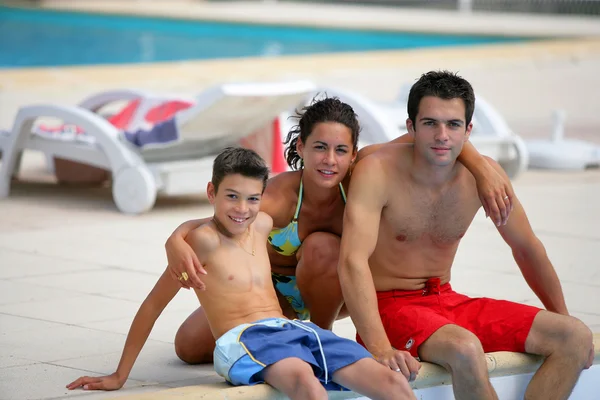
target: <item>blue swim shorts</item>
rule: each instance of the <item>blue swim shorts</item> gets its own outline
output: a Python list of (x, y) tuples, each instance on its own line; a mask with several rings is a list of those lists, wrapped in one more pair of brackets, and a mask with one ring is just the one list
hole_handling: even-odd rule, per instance
[(322, 329), (312, 323), (281, 318), (272, 318), (237, 326), (220, 337), (216, 342), (214, 353), (214, 367), (216, 372), (234, 385), (252, 385), (264, 382), (263, 374), (266, 367), (286, 358), (295, 357), (303, 360), (311, 365), (317, 377), (327, 390), (345, 390), (347, 389), (331, 381), (334, 372), (363, 358), (372, 358), (371, 354), (356, 342), (336, 336), (333, 332)]

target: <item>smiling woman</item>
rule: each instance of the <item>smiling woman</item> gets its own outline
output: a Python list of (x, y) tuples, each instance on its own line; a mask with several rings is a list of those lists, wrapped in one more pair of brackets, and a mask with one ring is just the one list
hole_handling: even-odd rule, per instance
[(502, 37), (419, 34), (397, 32), (315, 28), (184, 20), (35, 10), (0, 7), (0, 67), (43, 66), (130, 63), (200, 59), (247, 57), (400, 49), (426, 47), (468, 45), (522, 40)]

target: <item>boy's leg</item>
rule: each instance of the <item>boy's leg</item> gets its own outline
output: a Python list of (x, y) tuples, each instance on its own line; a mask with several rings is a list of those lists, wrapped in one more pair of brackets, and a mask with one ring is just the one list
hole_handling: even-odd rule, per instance
[(204, 310), (200, 307), (189, 316), (180, 327), (175, 338), (175, 350), (178, 357), (183, 361), (190, 364), (213, 363), (213, 354), (215, 346), (215, 340), (210, 329)]
[(399, 400), (412, 399), (416, 398), (407, 380), (402, 373), (393, 371), (389, 368), (384, 366), (371, 358), (364, 358), (356, 362), (338, 370), (333, 375), (333, 381), (353, 391), (366, 396), (374, 400), (395, 399)]
[(263, 377), (265, 382), (282, 392), (292, 400), (299, 399), (321, 399), (326, 400), (328, 397), (326, 390), (315, 376), (311, 365), (299, 358), (291, 357), (279, 361), (269, 366), (264, 370)]

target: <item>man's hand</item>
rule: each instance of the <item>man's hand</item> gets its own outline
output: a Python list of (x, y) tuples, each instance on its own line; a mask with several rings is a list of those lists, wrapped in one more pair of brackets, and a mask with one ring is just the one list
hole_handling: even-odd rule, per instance
[(118, 390), (124, 385), (125, 381), (119, 378), (116, 372), (112, 374), (107, 376), (96, 377), (84, 376), (79, 378), (66, 386), (67, 389), (72, 390), (81, 387), (85, 390), (106, 390), (104, 391)]
[(200, 290), (206, 290), (205, 285), (198, 275), (207, 273), (199, 261), (197, 256), (192, 248), (183, 240), (168, 240), (165, 246), (167, 255), (169, 272), (172, 278), (180, 283), (183, 288), (190, 289), (190, 287), (194, 287)]
[(376, 355), (374, 355), (377, 361), (382, 364), (397, 372), (401, 372), (409, 381), (413, 381), (416, 377), (422, 365), (407, 351), (402, 351), (391, 348), (391, 349), (383, 353)]
[(496, 226), (506, 225), (509, 215), (513, 208), (512, 200), (515, 195), (509, 182), (490, 165), (489, 168), (485, 168), (485, 173), (481, 174), (480, 177), (476, 177), (476, 183), (479, 196), (487, 217), (490, 217)]

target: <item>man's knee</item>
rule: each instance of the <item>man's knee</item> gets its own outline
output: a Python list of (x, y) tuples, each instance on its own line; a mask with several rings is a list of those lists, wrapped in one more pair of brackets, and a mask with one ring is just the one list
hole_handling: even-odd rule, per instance
[(547, 334), (547, 337), (541, 339), (548, 342), (548, 356), (552, 354), (563, 354), (573, 357), (577, 359), (578, 364), (585, 365), (588, 358), (593, 347), (593, 334), (589, 328), (582, 322), (576, 318), (568, 316), (561, 316), (557, 320), (557, 322)]
[(325, 274), (332, 273), (337, 275), (337, 265), (339, 257), (340, 238), (336, 235), (323, 232), (316, 232), (309, 235), (304, 239), (299, 256), (302, 264), (302, 268), (308, 268), (316, 273), (320, 275)]
[(458, 372), (462, 371), (472, 373), (486, 366), (485, 361), (485, 354), (481, 343), (477, 337), (471, 332), (465, 329), (457, 330), (451, 335), (441, 338), (438, 347), (441, 349), (444, 356), (441, 362), (443, 366), (451, 371)]

